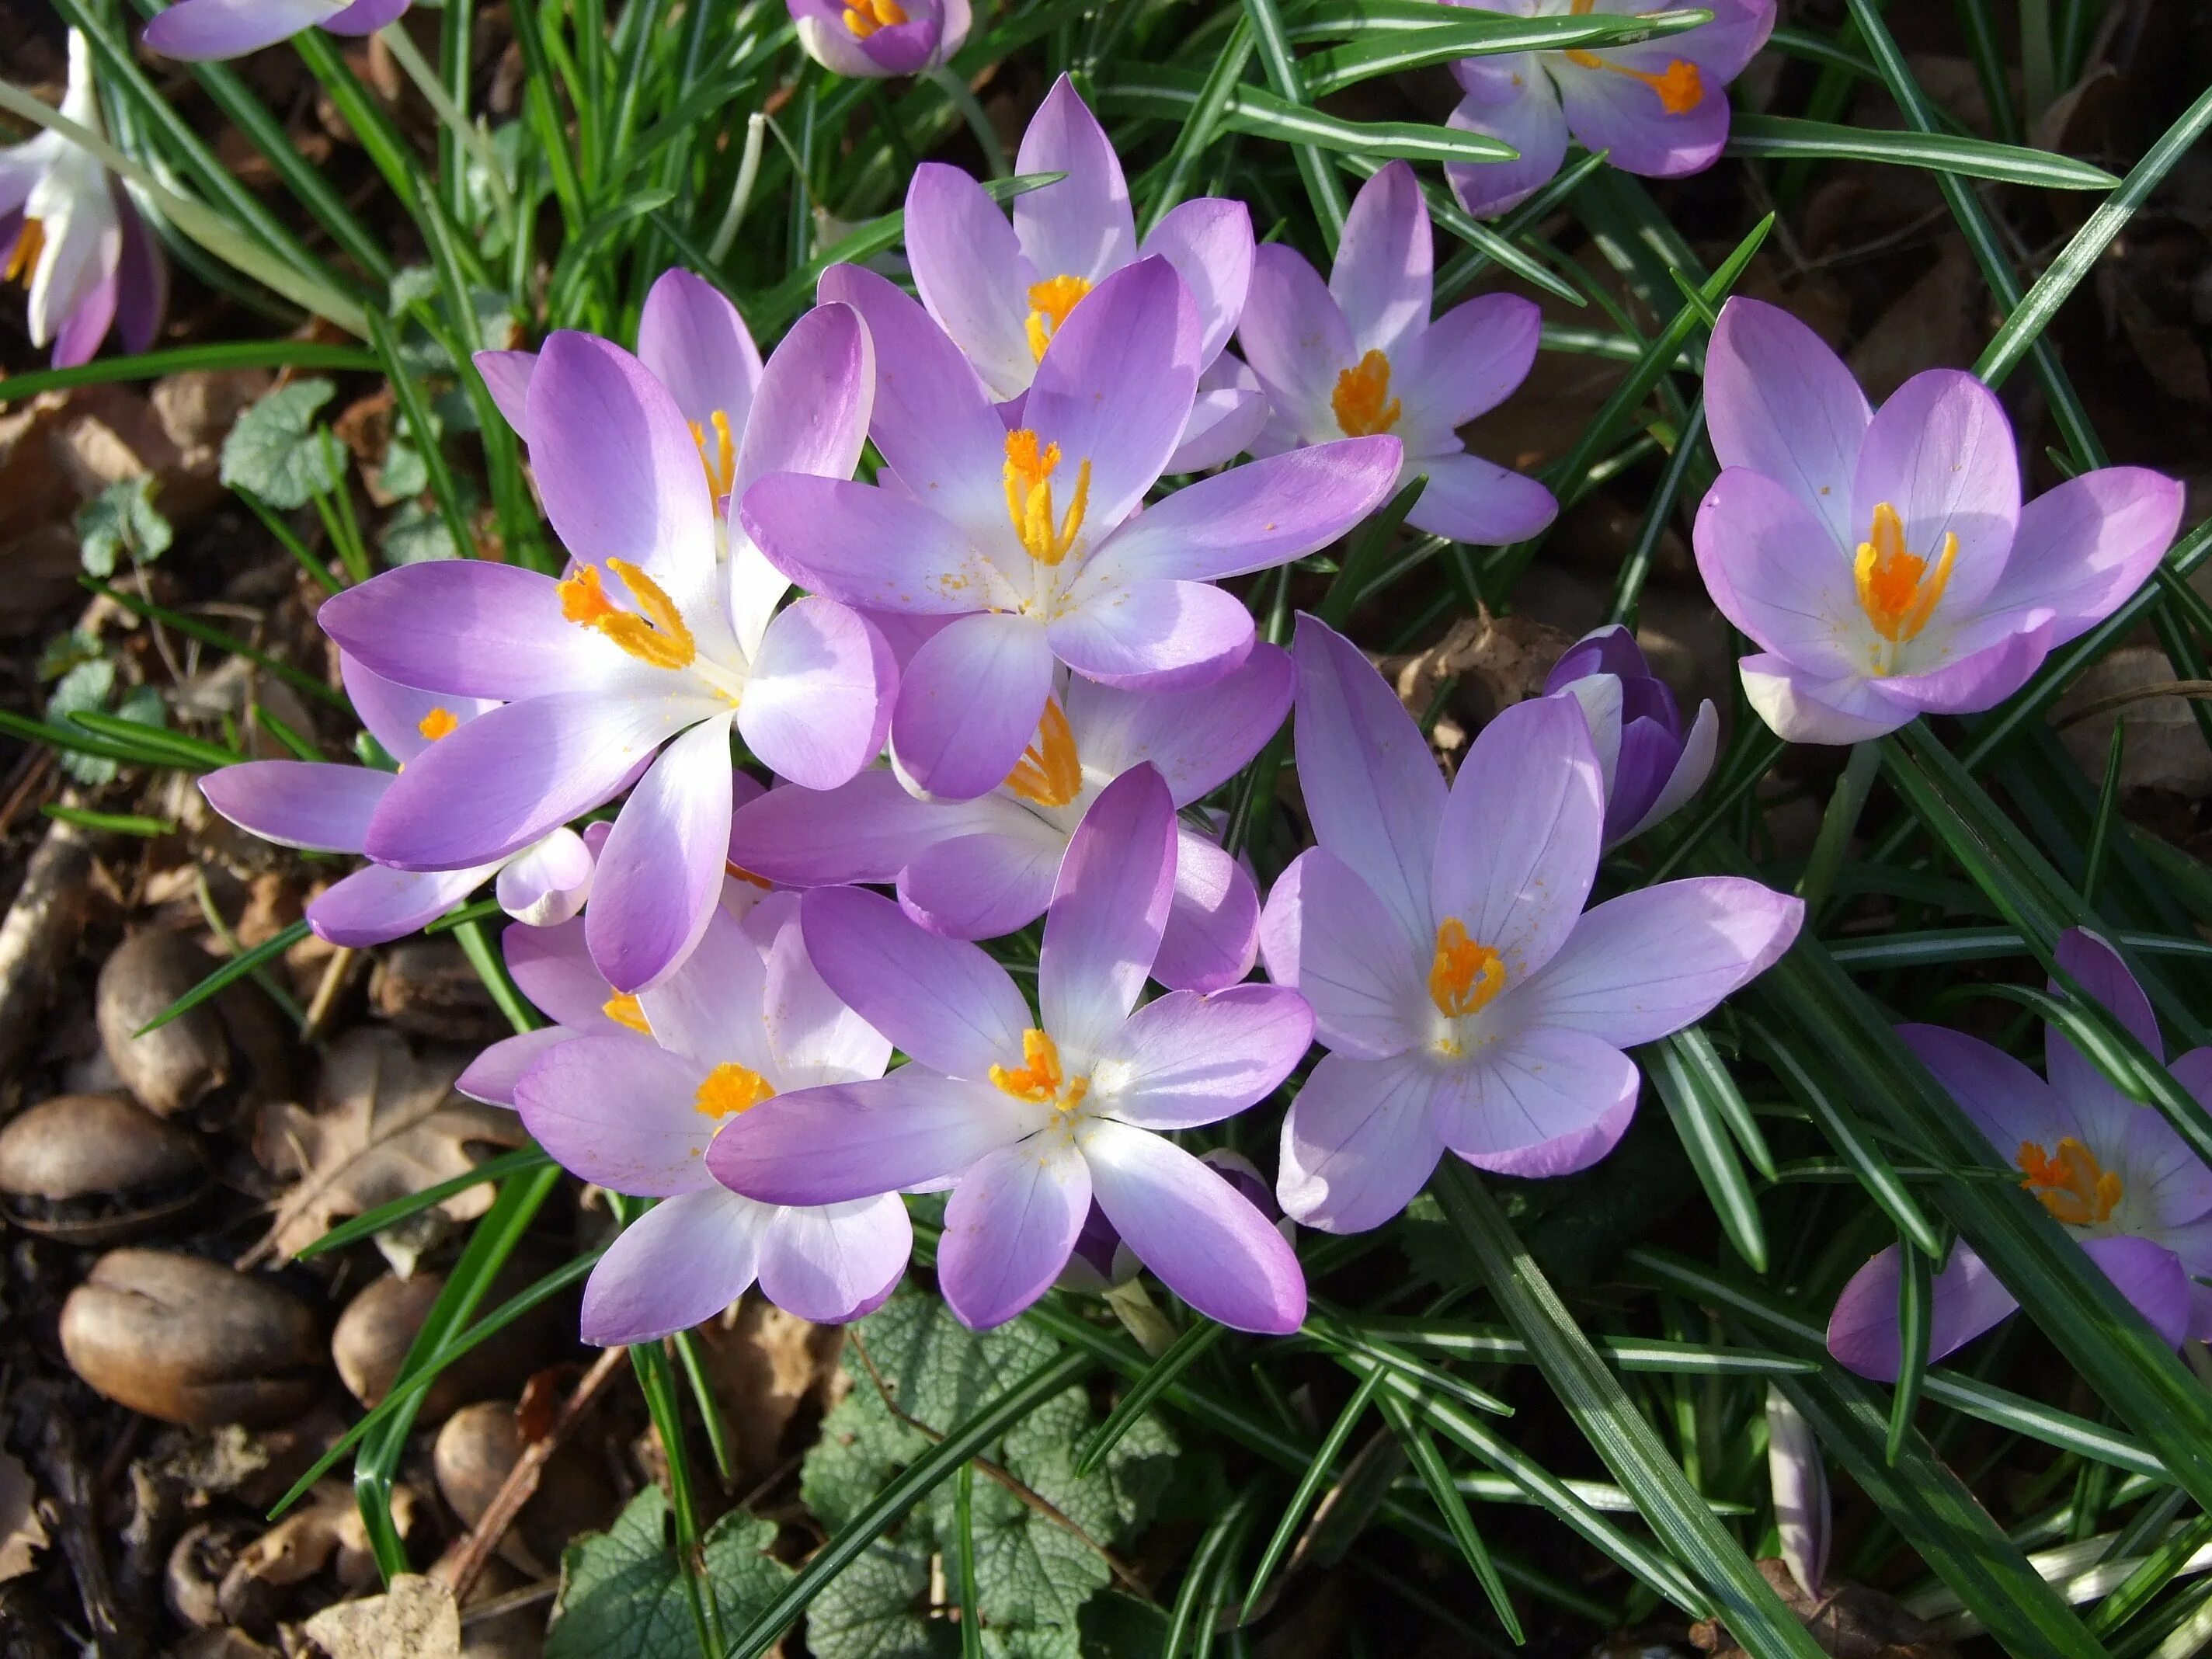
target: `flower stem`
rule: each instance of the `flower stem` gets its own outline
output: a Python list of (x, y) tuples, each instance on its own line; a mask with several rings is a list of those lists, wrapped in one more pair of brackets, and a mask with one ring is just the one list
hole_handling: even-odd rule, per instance
[(1878, 746), (1871, 741), (1854, 744), (1844, 769), (1831, 797), (1797, 890), (1809, 914), (1817, 912), (1830, 892), (1863, 811), (1880, 763)]

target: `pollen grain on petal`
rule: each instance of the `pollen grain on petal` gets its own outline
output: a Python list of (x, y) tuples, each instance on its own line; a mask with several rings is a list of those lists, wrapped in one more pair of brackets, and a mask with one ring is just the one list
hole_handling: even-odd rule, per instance
[(760, 1074), (736, 1062), (725, 1062), (716, 1066), (699, 1085), (695, 1097), (695, 1109), (703, 1115), (721, 1118), (743, 1113), (774, 1097), (776, 1090)]

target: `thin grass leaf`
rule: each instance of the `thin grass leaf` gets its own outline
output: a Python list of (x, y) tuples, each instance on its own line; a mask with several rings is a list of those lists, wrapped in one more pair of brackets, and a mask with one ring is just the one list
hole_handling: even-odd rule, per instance
[(1697, 1080), (1727, 1126), (1745, 1157), (1765, 1179), (1774, 1178), (1776, 1162), (1754, 1115), (1703, 1025), (1692, 1025), (1662, 1040)]
[[(673, 1526), (673, 1552), (683, 1581), (701, 1659), (709, 1659), (722, 1649), (723, 1639), (717, 1607), (701, 1583), (700, 1529), (690, 1474), (689, 1454), (674, 1379), (665, 1346), (658, 1340), (630, 1345), (628, 1352), (665, 1461)], [(634, 1200), (617, 1210), (625, 1221), (641, 1211), (644, 1206)]]
[[(1266, 76), (1285, 112), (1282, 118), (1294, 125), (1321, 118), (1310, 105), (1303, 71), (1293, 57), (1277, 0), (1243, 0), (1243, 11)], [(1347, 219), (1348, 205), (1340, 180), (1322, 155), (1311, 133), (1298, 138), (1283, 135), (1291, 145), (1294, 161), (1313, 209), (1322, 242), (1331, 253), (1336, 250)], [(1249, 100), (1234, 94), (1228, 101), (1231, 110), (1240, 110)]]
[(1898, 1320), (1899, 1337), (1899, 1373), (1893, 1389), (1885, 1449), (1887, 1463), (1896, 1468), (1906, 1448), (1930, 1352), (1934, 1265), (1928, 1255), (1916, 1249), (1902, 1248), (1910, 1241), (1901, 1241)]
[(982, 1659), (983, 1647), (976, 1575), (972, 1503), (974, 1466), (972, 1460), (962, 1464), (955, 1478), (955, 1559), (960, 1634), (963, 1659)]
[(1618, 571), (1607, 623), (1618, 625), (1632, 625), (1638, 613), (1642, 591), (1656, 560), (1663, 535), (1671, 521), (1706, 435), (1706, 413), (1702, 392), (1691, 408), (1689, 422), (1677, 437), (1659, 484), (1650, 500), (1636, 544)]
[(1160, 1650), (1162, 1659), (1181, 1659), (1194, 1646), (1201, 1626), (1206, 1623), (1201, 1609), (1218, 1575), (1233, 1567), (1237, 1547), (1251, 1523), (1255, 1496), (1249, 1492), (1239, 1495), (1207, 1527), (1192, 1555), (1180, 1586)]
[(11, 374), (0, 382), (0, 406), (31, 398), (46, 392), (85, 386), (156, 379), (191, 371), (287, 367), (368, 373), (379, 368), (374, 354), (352, 345), (310, 340), (276, 339), (262, 341), (214, 343), (97, 359), (73, 367)]
[(696, 1329), (677, 1333), (669, 1339), (698, 1410), (719, 1479), (726, 1493), (734, 1490), (738, 1474), (738, 1463), (726, 1420), (706, 1366), (705, 1356)]
[(421, 386), (400, 356), (389, 324), (380, 315), (370, 314), (371, 340), (384, 363), (386, 376), (405, 426), (410, 446), (425, 464), (432, 493), (458, 557), (474, 558), (478, 551), (474, 531), (462, 506), (457, 487)]
[(155, 604), (95, 577), (82, 575), (79, 583), (139, 617), (151, 621), (249, 662), (300, 692), (340, 710), (350, 712), (350, 706), (344, 695), (314, 676), (249, 645), (221, 629), (199, 619)]
[(241, 762), (246, 757), (234, 750), (183, 733), (94, 710), (74, 710), (65, 716), (69, 724), (124, 749), (135, 750), (143, 763), (198, 771), (218, 769)]
[(476, 1186), (546, 1165), (553, 1160), (535, 1146), (520, 1148), (490, 1158), (467, 1172), (374, 1208), (336, 1226), (294, 1254), (295, 1260), (305, 1261), (355, 1243)]
[(1527, 51), (1562, 51), (1641, 44), (1694, 28), (1711, 21), (1711, 11), (1692, 9), (1626, 16), (1579, 15), (1540, 17), (1477, 15), (1422, 26), (1355, 34), (1346, 45), (1311, 55), (1300, 64), (1308, 96), (1323, 97), (1368, 79), (1478, 56)]
[(125, 835), (151, 839), (175, 833), (178, 826), (173, 822), (143, 815), (102, 812), (52, 802), (42, 805), (40, 811), (46, 817), (94, 831)]
[[(2140, 1613), (2179, 1575), (2188, 1563), (2212, 1542), (2212, 1516), (2200, 1515), (2172, 1530), (2155, 1549), (2142, 1556), (2132, 1571), (2090, 1613), (2086, 1622), (2092, 1633), (2102, 1638), (2117, 1631)], [(2124, 1553), (2115, 1546), (2113, 1555)]]
[(1710, 1077), (1692, 1069), (1675, 1047), (1663, 1042), (1648, 1045), (1639, 1052), (1694, 1170), (1733, 1249), (1756, 1272), (1765, 1273), (1768, 1261), (1767, 1246), (1755, 1194), (1735, 1152), (1724, 1117), (1711, 1097)]
[(1329, 1479), (1351, 1434), (1380, 1389), (1386, 1373), (1379, 1365), (1367, 1371), (1314, 1452), (1257, 1562), (1243, 1601), (1248, 1611), (1257, 1607), (1276, 1569), (1291, 1548), (1308, 1511)]
[(2046, 189), (2104, 190), (2117, 187), (2122, 180), (2103, 169), (2055, 153), (1948, 134), (1894, 132), (1739, 111), (1732, 121), (1724, 155), (1751, 160), (1835, 160), (1894, 164), (1933, 172)]
[(1394, 1392), (1381, 1395), (1377, 1404), (1438, 1510), (1504, 1629), (1516, 1645), (1525, 1641), (1522, 1628), (1491, 1557), (1449, 1470), (1431, 1437), (1414, 1417), (1412, 1402)]
[[(1761, 1376), (1802, 1373), (1818, 1369), (1814, 1364), (1797, 1358), (1719, 1345), (1601, 1335), (1590, 1340), (1609, 1364), (1620, 1370), (1667, 1375)], [(1447, 1320), (1364, 1315), (1357, 1329), (1364, 1338), (1431, 1349), (1453, 1357), (1495, 1364), (1529, 1364), (1532, 1356), (1527, 1341), (1504, 1328)]]
[(1340, 1312), (1324, 1312), (1309, 1319), (1302, 1334), (1312, 1337), (1331, 1349), (1370, 1359), (1413, 1379), (1431, 1392), (1454, 1398), (1477, 1411), (1499, 1418), (1514, 1415), (1510, 1405), (1456, 1375), (1439, 1370), (1371, 1333), (1364, 1322)]
[(1086, 1476), (1096, 1471), (1107, 1455), (1149, 1410), (1162, 1392), (1193, 1363), (1213, 1347), (1225, 1333), (1225, 1328), (1203, 1320), (1186, 1329), (1142, 1377), (1124, 1394), (1079, 1453), (1075, 1467), (1078, 1476)]
[(294, 923), (251, 949), (228, 960), (134, 1034), (134, 1037), (142, 1037), (204, 1003), (238, 981), (253, 974), (304, 939), (311, 930), (305, 920)]
[[(1221, 116), (1221, 130), (1291, 144), (1382, 158), (1425, 161), (1485, 162), (1514, 159), (1508, 145), (1475, 134), (1432, 124), (1396, 121), (1359, 122), (1328, 114), (1252, 85), (1235, 88)], [(1097, 88), (1100, 109), (1180, 124), (1194, 110), (1203, 90), (1203, 77), (1194, 73), (1153, 65), (1122, 69)], [(1335, 182), (1333, 170), (1320, 174)]]

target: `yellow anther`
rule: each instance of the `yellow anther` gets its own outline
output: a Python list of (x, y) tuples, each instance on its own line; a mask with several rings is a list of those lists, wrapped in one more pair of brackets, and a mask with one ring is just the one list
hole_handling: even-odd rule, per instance
[(731, 878), (750, 884), (764, 890), (771, 890), (773, 884), (767, 878), (744, 868), (734, 862), (726, 860), (726, 874)]
[(26, 218), (4, 270), (0, 272), (0, 282), (13, 282), (20, 278), (27, 289), (32, 283), (44, 242), (42, 222), (35, 218)]
[(447, 708), (434, 707), (421, 718), (417, 725), (418, 734), (426, 740), (434, 742), (455, 731), (460, 723), (457, 717)]
[(638, 998), (632, 994), (617, 994), (604, 1002), (601, 1011), (608, 1018), (640, 1034), (651, 1036), (651, 1029)]
[(1006, 787), (1021, 797), (1042, 806), (1055, 808), (1067, 805), (1079, 796), (1083, 783), (1080, 760), (1069, 722), (1057, 699), (1048, 698), (1039, 725), (1038, 735), (1004, 782)]
[(653, 666), (669, 669), (688, 667), (697, 656), (694, 637), (668, 594), (641, 569), (627, 561), (610, 558), (605, 562), (627, 588), (639, 608), (635, 613), (617, 608), (605, 594), (597, 567), (587, 564), (557, 586), (564, 618), (600, 633), (628, 653)]
[(1024, 428), (1010, 431), (1006, 440), (1004, 479), (1008, 514), (1019, 542), (1037, 563), (1057, 567), (1072, 549), (1082, 527), (1092, 467), (1087, 458), (1079, 464), (1074, 491), (1066, 515), (1055, 524), (1051, 477), (1063, 458), (1057, 443), (1041, 447), (1036, 431)]
[(1331, 398), (1331, 406), (1341, 431), (1347, 436), (1364, 436), (1387, 433), (1394, 427), (1402, 412), (1400, 400), (1389, 396), (1391, 372), (1389, 358), (1381, 350), (1370, 349), (1354, 366), (1340, 372)]
[(1471, 939), (1460, 919), (1449, 916), (1437, 927), (1435, 952), (1428, 979), (1429, 994), (1440, 1013), (1454, 1018), (1472, 1014), (1486, 1006), (1504, 987), (1507, 974), (1498, 951)]
[[(1617, 74), (1644, 82), (1658, 95), (1664, 114), (1677, 115), (1690, 112), (1701, 104), (1705, 94), (1700, 73), (1695, 65), (1683, 59), (1671, 59), (1663, 71), (1654, 73), (1607, 59), (1589, 50), (1570, 49), (1564, 55), (1578, 67)], [(1572, 0), (1570, 15), (1589, 15), (1594, 9), (1595, 0)]]
[(1016, 1098), (1036, 1103), (1053, 1103), (1066, 1110), (1079, 1103), (1088, 1090), (1088, 1078), (1078, 1078), (1072, 1088), (1065, 1079), (1056, 1043), (1044, 1030), (1030, 1027), (1023, 1033), (1023, 1063), (1015, 1068), (994, 1064), (989, 1068), (988, 1078), (1002, 1091)]
[[(696, 445), (711, 493), (718, 498), (728, 495), (733, 487), (735, 471), (735, 445), (726, 413), (719, 408), (714, 411), (708, 422), (690, 422), (690, 428)], [(711, 450), (708, 426), (711, 424), (713, 435)]]
[(735, 1062), (725, 1062), (714, 1067), (699, 1086), (695, 1097), (695, 1109), (702, 1115), (720, 1118), (744, 1112), (774, 1097), (775, 1091), (761, 1074)]
[(1893, 643), (1912, 640), (1925, 628), (1942, 597), (1958, 550), (1956, 535), (1947, 532), (1932, 573), (1926, 560), (1907, 550), (1902, 519), (1892, 505), (1884, 501), (1875, 507), (1869, 540), (1859, 544), (1854, 566), (1857, 595), (1863, 609), (1878, 635)]
[(908, 13), (894, 0), (848, 0), (843, 15), (843, 21), (849, 32), (857, 38), (866, 39), (880, 28), (904, 23), (908, 21)]
[(1025, 321), (1025, 332), (1035, 360), (1042, 361), (1049, 342), (1064, 325), (1070, 312), (1091, 290), (1091, 285), (1087, 279), (1071, 274), (1060, 274), (1030, 286), (1026, 293), (1031, 308)]
[(2061, 1139), (2055, 1155), (2046, 1153), (2040, 1143), (2025, 1140), (2020, 1147), (2016, 1161), (2027, 1177), (2021, 1184), (2036, 1196), (2053, 1218), (2068, 1225), (2086, 1226), (2107, 1223), (2123, 1196), (2123, 1182), (2118, 1172), (2103, 1170), (2098, 1160), (2080, 1140), (2071, 1136)]

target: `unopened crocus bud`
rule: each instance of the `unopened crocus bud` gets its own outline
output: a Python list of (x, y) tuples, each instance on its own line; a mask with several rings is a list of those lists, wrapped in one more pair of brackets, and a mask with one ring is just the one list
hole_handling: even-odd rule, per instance
[(1718, 732), (1717, 711), (1710, 700), (1702, 703), (1686, 734), (1673, 691), (1653, 674), (1629, 629), (1615, 624), (1587, 635), (1560, 658), (1545, 683), (1546, 695), (1571, 692), (1584, 709), (1603, 775), (1607, 797), (1602, 836), (1609, 850), (1668, 817), (1704, 785), (1716, 761)]
[(803, 47), (810, 56), (835, 73), (857, 78), (884, 78), (915, 74), (941, 64), (963, 45), (972, 21), (969, 0), (787, 0)]
[(1831, 1522), (1831, 1498), (1820, 1449), (1810, 1425), (1778, 1387), (1768, 1386), (1766, 1415), (1769, 1435), (1768, 1462), (1773, 1504), (1783, 1559), (1806, 1595), (1817, 1600), (1824, 1579)]

